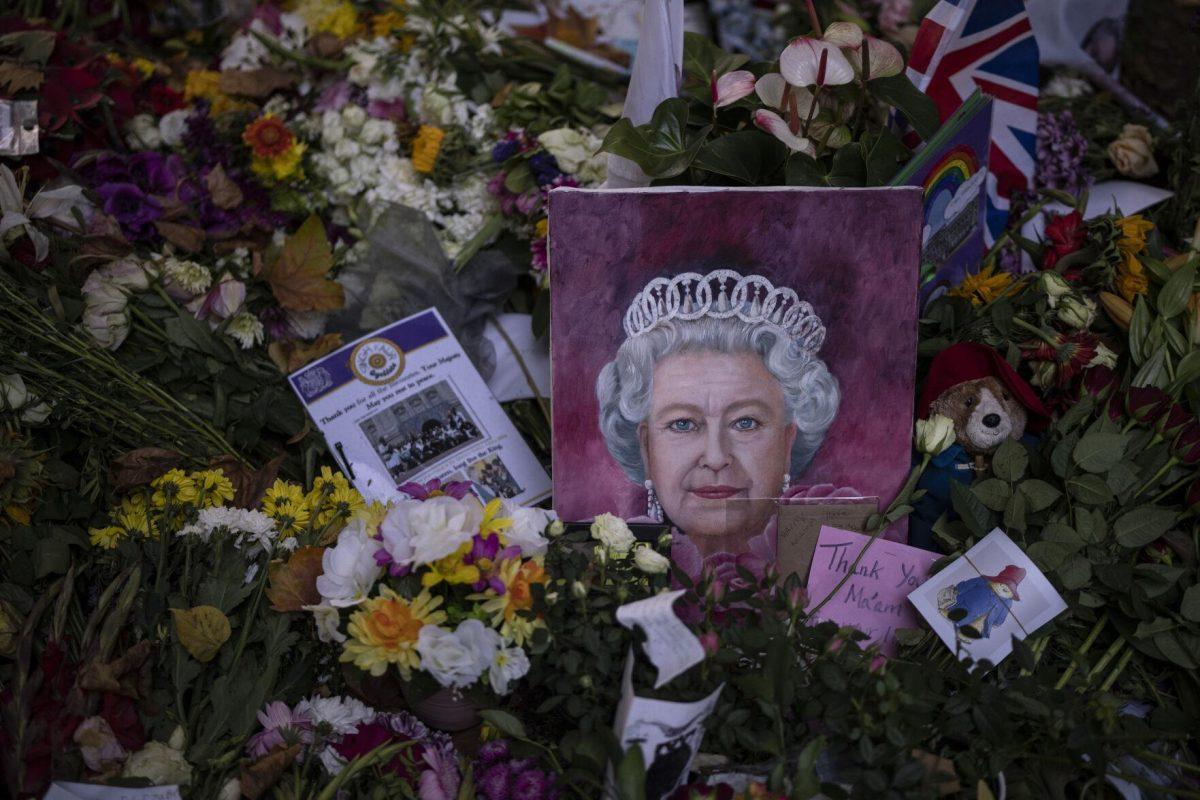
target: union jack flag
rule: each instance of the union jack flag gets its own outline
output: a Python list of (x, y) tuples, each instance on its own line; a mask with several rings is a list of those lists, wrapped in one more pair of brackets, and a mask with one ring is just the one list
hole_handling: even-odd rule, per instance
[(1035, 168), (1036, 150), (1039, 51), (1023, 0), (940, 0), (923, 20), (914, 43), (907, 72), (911, 81), (934, 100), (943, 122), (978, 88), (994, 98), (987, 192), (986, 241), (989, 247), (1004, 230), (1013, 193), (1029, 188)]

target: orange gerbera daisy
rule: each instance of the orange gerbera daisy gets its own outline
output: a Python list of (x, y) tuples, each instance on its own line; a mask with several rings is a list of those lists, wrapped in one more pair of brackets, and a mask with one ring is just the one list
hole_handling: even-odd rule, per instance
[(295, 141), (293, 134), (275, 114), (266, 114), (247, 126), (243, 132), (242, 138), (245, 143), (252, 148), (253, 155), (257, 158), (264, 159), (271, 159), (286, 153)]

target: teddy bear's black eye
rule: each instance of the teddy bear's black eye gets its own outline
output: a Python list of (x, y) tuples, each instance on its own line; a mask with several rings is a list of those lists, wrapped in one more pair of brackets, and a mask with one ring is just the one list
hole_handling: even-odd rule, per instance
[(1007, 392), (1002, 394), (1002, 399), (1006, 401), (1010, 400), (1010, 396)]
[(973, 398), (969, 398), (965, 400), (965, 404), (968, 408), (969, 407), (973, 406), (975, 402)]

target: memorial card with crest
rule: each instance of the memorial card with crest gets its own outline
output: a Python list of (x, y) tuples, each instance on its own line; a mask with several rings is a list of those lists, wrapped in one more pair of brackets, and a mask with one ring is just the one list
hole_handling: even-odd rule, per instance
[(470, 481), (474, 493), (484, 502), (497, 497), (531, 505), (549, 495), (549, 478), (436, 309), (428, 309), (375, 331), (293, 373), (288, 379), (348, 476), (364, 497), (382, 499), (394, 493), (397, 486), (411, 482)]
[(602, 512), (669, 522), (683, 541), (702, 557), (747, 553), (769, 562), (775, 559), (776, 503), (747, 501), (795, 496), (876, 497), (885, 503), (898, 493), (910, 468), (917, 333), (917, 287), (923, 218), (921, 189), (909, 187), (849, 189), (787, 187), (758, 189), (664, 187), (628, 190), (557, 189), (550, 194), (550, 268), (552, 292), (553, 467), (556, 509), (564, 520), (583, 520)]

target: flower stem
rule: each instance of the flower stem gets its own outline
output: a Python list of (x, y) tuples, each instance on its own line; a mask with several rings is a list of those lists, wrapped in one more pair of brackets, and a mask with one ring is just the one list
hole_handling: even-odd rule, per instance
[(1064, 688), (1076, 669), (1080, 661), (1094, 643), (1108, 621), (1108, 614), (1107, 612), (1098, 619), (1093, 628), (1075, 655), (1071, 663), (1054, 687), (1056, 691)]
[(814, 37), (820, 38), (823, 34), (823, 30), (814, 4), (814, 0), (806, 0), (807, 9)]
[(1172, 455), (1164, 466), (1129, 499), (1132, 501), (1156, 484), (1172, 469), (1179, 464), (1179, 459)]
[(1052, 347), (1057, 351), (1059, 347), (1059, 343), (1052, 337), (1040, 328), (1031, 324), (1018, 316), (1014, 316), (1012, 320), (1014, 324), (1033, 334)]

